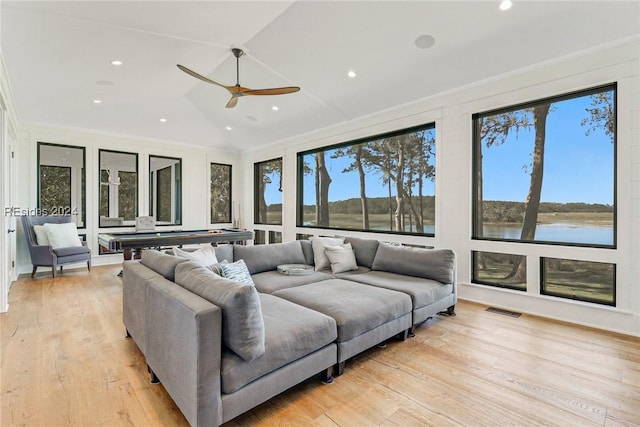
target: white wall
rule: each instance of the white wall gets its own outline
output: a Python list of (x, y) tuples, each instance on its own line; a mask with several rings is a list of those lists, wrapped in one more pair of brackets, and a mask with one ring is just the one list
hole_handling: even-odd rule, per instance
[[(320, 234), (322, 230), (297, 229), (295, 224), (296, 206), (296, 152), (435, 121), (437, 137), (436, 238), (375, 234), (371, 237), (454, 249), (458, 257), (459, 298), (591, 326), (640, 336), (640, 287), (635, 280), (640, 274), (640, 191), (640, 42), (636, 40), (617, 46), (610, 46), (605, 50), (583, 53), (516, 72), (358, 120), (273, 144), (268, 147), (243, 153), (244, 179), (247, 184), (253, 182), (253, 163), (283, 156), (283, 226), (259, 226), (263, 229), (283, 231), (283, 240), (294, 240), (296, 233)], [(561, 94), (618, 81), (617, 184), (617, 208), (618, 246), (615, 250), (501, 242), (475, 241), (471, 239), (472, 172), (472, 114), (550, 96)], [(544, 256), (613, 263), (617, 265), (617, 307), (613, 308), (540, 295), (538, 290), (539, 256)], [(527, 293), (471, 284), (471, 254), (473, 250), (526, 254), (528, 264)], [(253, 207), (252, 193), (246, 192), (243, 199), (243, 213), (246, 225), (251, 226)], [(324, 234), (335, 234), (335, 230), (326, 230)]]
[[(239, 153), (207, 149), (203, 147), (139, 139), (117, 135), (107, 135), (67, 129), (60, 129), (36, 126), (23, 126), (19, 138), (17, 154), (18, 160), (17, 205), (23, 208), (35, 208), (37, 201), (37, 142), (43, 142), (86, 147), (86, 214), (86, 229), (80, 232), (86, 232), (87, 240), (93, 253), (92, 264), (97, 265), (122, 262), (122, 255), (99, 255), (97, 234), (102, 231), (132, 231), (131, 227), (100, 229), (98, 225), (99, 169), (99, 149), (138, 153), (139, 193), (139, 215), (149, 215), (149, 156), (153, 155), (182, 158), (182, 225), (166, 227), (167, 230), (176, 229), (205, 229), (212, 228), (209, 223), (210, 211), (210, 188), (209, 179), (211, 162), (231, 164), (234, 182), (240, 182), (240, 157)], [(30, 272), (31, 268), (30, 259), (22, 230), (18, 231), (18, 273)], [(237, 197), (237, 191), (242, 187), (236, 186), (233, 197)], [(216, 224), (215, 228), (221, 228), (222, 224)]]

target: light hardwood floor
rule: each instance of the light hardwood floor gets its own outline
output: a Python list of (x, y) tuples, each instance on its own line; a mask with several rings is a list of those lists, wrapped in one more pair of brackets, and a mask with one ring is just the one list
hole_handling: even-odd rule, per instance
[[(374, 348), (347, 363), (345, 374), (327, 386), (312, 378), (227, 424), (231, 426), (261, 425), (372, 426), (640, 426), (640, 339), (590, 329), (525, 315), (517, 319), (485, 311), (485, 306), (460, 301), (456, 317), (438, 317), (419, 327), (415, 338), (389, 343), (386, 348)], [(22, 278), (10, 289), (10, 312), (0, 315), (1, 341), (1, 426), (157, 426), (182, 426), (188, 424), (161, 385), (150, 385), (143, 357), (132, 340), (123, 338), (121, 279), (116, 276), (120, 265), (69, 271), (54, 279), (43, 273), (34, 279)]]

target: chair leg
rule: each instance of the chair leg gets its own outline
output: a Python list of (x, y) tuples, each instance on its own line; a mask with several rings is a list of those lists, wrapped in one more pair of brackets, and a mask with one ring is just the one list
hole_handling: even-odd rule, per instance
[(37, 268), (38, 267), (34, 265), (33, 268), (31, 276), (31, 278), (33, 278), (36, 272)]
[(90, 271), (91, 269), (91, 261), (89, 261), (91, 260), (87, 261), (88, 270)]
[(56, 267), (54, 264), (52, 267), (52, 277), (55, 278), (56, 276)]

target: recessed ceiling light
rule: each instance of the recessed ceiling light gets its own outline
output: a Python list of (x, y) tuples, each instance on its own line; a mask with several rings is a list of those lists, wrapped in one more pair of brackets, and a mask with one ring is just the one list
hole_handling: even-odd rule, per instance
[(505, 11), (509, 10), (512, 6), (512, 1), (508, 0), (504, 0), (500, 2), (499, 8), (501, 11)]
[(99, 99), (94, 99), (93, 102), (95, 104), (100, 104), (103, 102)]
[(433, 36), (424, 34), (426, 35), (421, 35), (416, 38), (414, 42), (415, 46), (421, 49), (426, 49), (430, 48), (435, 44), (435, 40)]
[(347, 74), (349, 78), (355, 78), (356, 76), (356, 75), (355, 71), (351, 70), (349, 70)]
[(279, 107), (275, 105), (273, 105), (272, 108), (273, 111), (278, 111), (279, 109)]
[(232, 129), (232, 127), (230, 126), (226, 126), (225, 129), (229, 131), (233, 130)]
[(160, 122), (164, 123), (168, 121), (167, 120), (166, 118), (160, 118), (160, 120), (159, 118)]
[(115, 66), (119, 66), (123, 64), (120, 60), (112, 60), (110, 63)]

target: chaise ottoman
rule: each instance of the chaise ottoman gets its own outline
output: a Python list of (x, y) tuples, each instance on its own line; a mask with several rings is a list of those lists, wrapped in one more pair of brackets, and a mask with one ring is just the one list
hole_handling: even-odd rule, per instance
[(404, 293), (354, 282), (342, 279), (331, 279), (319, 282), (276, 291), (272, 295), (279, 297), (319, 312), (333, 318), (337, 325), (338, 362), (336, 376), (343, 373), (346, 360), (355, 355), (395, 335), (400, 335), (404, 338), (412, 325), (412, 302), (410, 296)]

